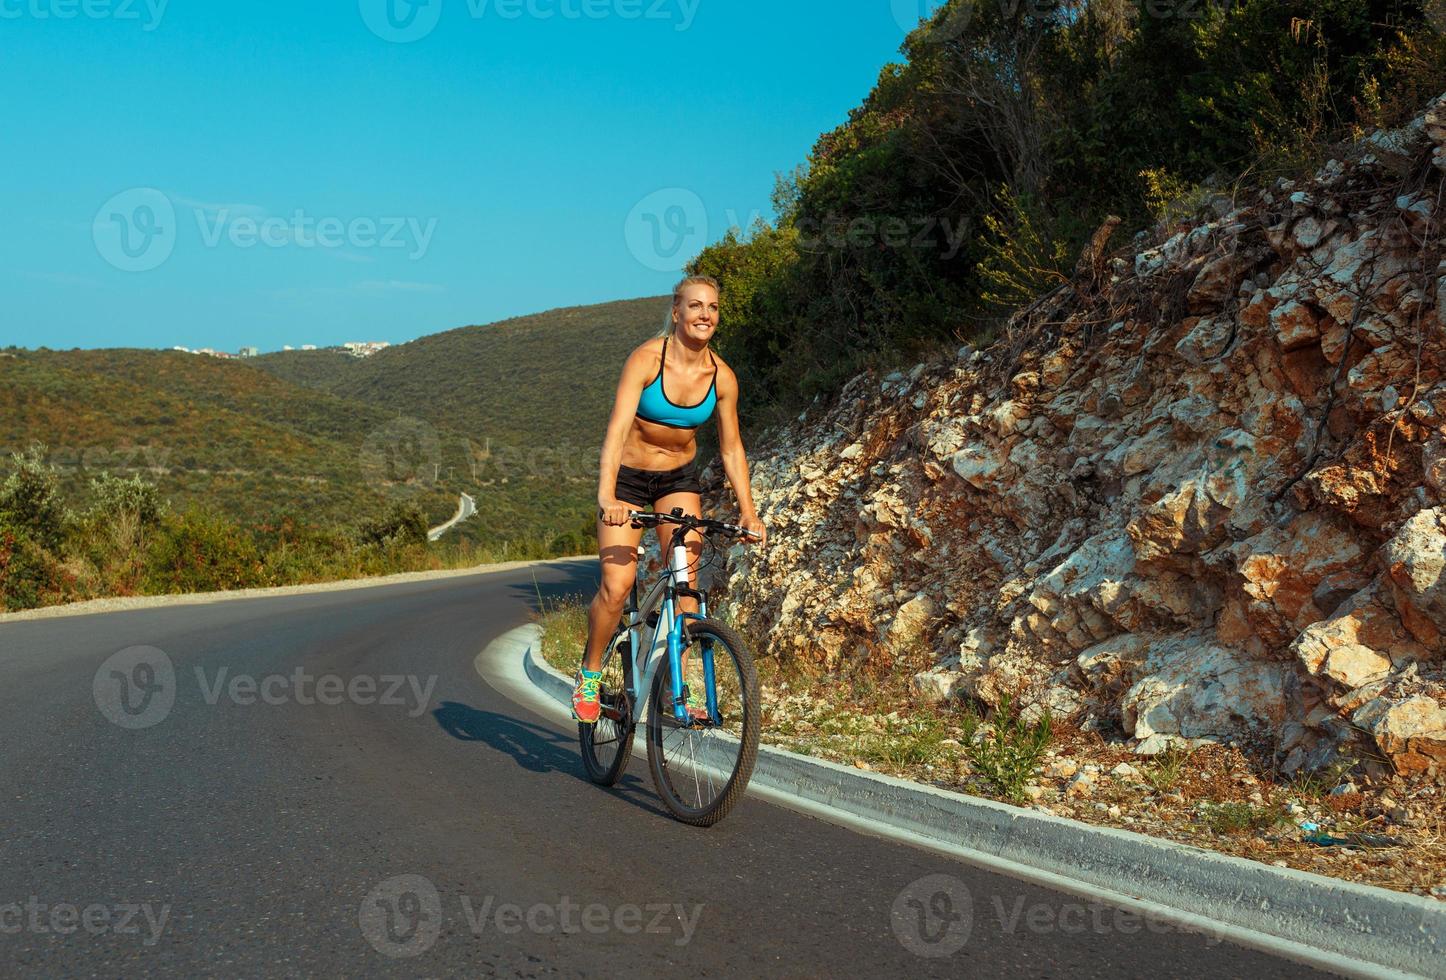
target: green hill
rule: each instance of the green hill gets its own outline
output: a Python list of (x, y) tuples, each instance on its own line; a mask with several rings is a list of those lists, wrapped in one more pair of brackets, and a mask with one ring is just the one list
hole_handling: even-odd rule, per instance
[(521, 451), (567, 445), (596, 457), (622, 363), (630, 351), (661, 328), (669, 297), (653, 297), (579, 307), (562, 308), (485, 325), (465, 327), (423, 337), (360, 360), (331, 350), (266, 354), (250, 362), (288, 381), (465, 433), (479, 445), (507, 446)]
[(361, 359), (332, 350), (283, 352), (264, 355), (250, 362), (282, 379), (382, 411), (399, 425), (431, 426), (439, 433), (441, 466), (445, 482), (475, 495), (479, 516), (461, 526), (460, 538), (484, 543), (526, 535), (570, 534), (580, 548), (593, 528), (598, 454), (621, 366), (630, 351), (658, 330), (668, 309), (668, 296), (560, 309), (426, 336)]
[(53, 351), (41, 349), (0, 357), (0, 449), (17, 452), (36, 442), (44, 443), (70, 497), (79, 496), (89, 479), (106, 470), (114, 474), (145, 473), (175, 505), (206, 504), (242, 521), (256, 523), (282, 512), (305, 515), (317, 523), (351, 522), (376, 516), (402, 495), (421, 504), (429, 516), (443, 517), (455, 505), (454, 493), (419, 479), (406, 486), (364, 451), (370, 433), (386, 433), (390, 417), (383, 411), (294, 385), (246, 364), (184, 353), (128, 349)]
[(89, 479), (105, 470), (115, 474), (145, 473), (175, 505), (206, 504), (246, 524), (263, 524), (286, 512), (318, 524), (352, 524), (377, 517), (398, 500), (420, 504), (432, 524), (451, 516), (461, 491), (477, 499), (478, 516), (461, 526), (454, 539), (491, 545), (510, 540), (555, 542), (562, 551), (585, 547), (592, 527), (598, 451), (620, 366), (630, 350), (655, 332), (668, 308), (664, 297), (569, 308), (431, 335), (360, 360), (335, 350), (285, 352), (240, 362), (178, 352), (128, 349), (54, 351), (13, 349), (0, 360), (0, 449), (7, 453), (44, 442), (70, 500), (82, 499)]

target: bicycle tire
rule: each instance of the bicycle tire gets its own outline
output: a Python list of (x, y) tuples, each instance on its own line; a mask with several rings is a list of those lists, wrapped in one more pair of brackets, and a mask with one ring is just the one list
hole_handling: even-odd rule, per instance
[[(758, 681), (751, 651), (736, 631), (718, 621), (706, 619), (690, 621), (686, 629), (689, 649), (694, 649), (695, 641), (710, 638), (714, 641), (715, 663), (720, 656), (730, 656), (735, 665), (740, 689), (738, 752), (732, 769), (722, 787), (711, 799), (692, 806), (675, 788), (664, 743), (668, 732), (693, 731), (678, 726), (672, 714), (671, 684), (667, 661), (663, 662), (655, 674), (649, 705), (647, 728), (647, 755), (654, 785), (665, 806), (676, 819), (694, 826), (709, 827), (723, 819), (743, 796), (756, 762), (761, 726), (761, 707)], [(705, 738), (708, 729), (699, 729)]]
[[(625, 630), (619, 630), (609, 642), (602, 667), (604, 678), (599, 695), (604, 714), (593, 724), (578, 723), (578, 735), (582, 760), (589, 779), (598, 785), (611, 786), (617, 784), (632, 755), (635, 725), (632, 719), (632, 705), (627, 692), (627, 679), (630, 672), (628, 658), (619, 654), (618, 641), (627, 634)], [(607, 716), (610, 711), (619, 714), (622, 720), (615, 721)], [(610, 737), (599, 741), (600, 731)], [(610, 751), (598, 751), (604, 745), (611, 747)]]

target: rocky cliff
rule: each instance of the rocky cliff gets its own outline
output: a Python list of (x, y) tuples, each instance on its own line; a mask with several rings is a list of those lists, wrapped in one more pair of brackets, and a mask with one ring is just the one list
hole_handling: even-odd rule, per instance
[(1342, 752), (1425, 779), (1446, 779), (1446, 307), (1441, 210), (1446, 206), (1446, 95), (1407, 128), (1373, 134), (1302, 182), (1283, 182), (1247, 201), (1218, 205), (1215, 219), (1081, 266), (1076, 278), (1015, 315), (999, 342), (885, 377), (855, 377), (832, 407), (808, 413), (769, 446), (755, 447), (754, 494), (773, 537), (767, 550), (736, 550), (723, 585), (737, 617), (777, 655), (832, 669), (909, 670), (921, 698), (969, 697), (995, 707), (1006, 697), (1155, 753), (1180, 740), (1236, 741), (1267, 753), (1285, 773), (1324, 766)]

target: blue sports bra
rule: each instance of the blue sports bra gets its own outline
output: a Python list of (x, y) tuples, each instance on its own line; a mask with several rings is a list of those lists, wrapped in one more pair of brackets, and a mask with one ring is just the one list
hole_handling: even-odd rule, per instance
[(663, 377), (665, 370), (668, 338), (664, 338), (659, 374), (641, 393), (636, 413), (638, 417), (653, 423), (675, 428), (696, 428), (707, 422), (713, 415), (717, 402), (716, 389), (717, 364), (710, 350), (709, 355), (714, 365), (713, 381), (702, 402), (692, 406), (680, 406), (669, 400), (664, 390)]

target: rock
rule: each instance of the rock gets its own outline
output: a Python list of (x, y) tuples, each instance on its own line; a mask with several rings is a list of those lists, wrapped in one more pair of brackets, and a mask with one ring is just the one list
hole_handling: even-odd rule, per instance
[(1293, 351), (1314, 343), (1320, 339), (1319, 320), (1317, 314), (1308, 307), (1292, 299), (1272, 310), (1269, 316), (1276, 333), (1276, 337), (1283, 351)]
[(1025, 786), (1023, 790), (1024, 794), (1030, 799), (1034, 801), (1038, 801), (1043, 797), (1045, 792), (1043, 788), (1037, 785), (1030, 784)]
[(1074, 776), (1079, 770), (1078, 764), (1070, 759), (1058, 759), (1046, 766), (1045, 775), (1054, 779), (1064, 779)]
[[(776, 533), (768, 550), (737, 548), (714, 583), (720, 598), (766, 649), (814, 673), (866, 666), (908, 669), (919, 703), (969, 695), (995, 707), (1007, 698), (1029, 717), (1070, 715), (1083, 730), (1128, 734), (1138, 755), (1207, 742), (1270, 740), (1283, 772), (1320, 771), (1339, 757), (1382, 754), (1411, 782), (1440, 777), (1446, 653), (1446, 380), (1446, 267), (1421, 271), (1418, 241), (1441, 218), (1430, 194), (1386, 192), (1428, 151), (1446, 168), (1446, 100), (1436, 100), (1410, 127), (1369, 136), (1363, 147), (1286, 186), (1240, 201), (1153, 247), (1148, 235), (1098, 288), (1096, 308), (1064, 289), (1003, 330), (999, 341), (880, 378), (860, 373), (836, 398), (760, 439), (752, 469), (755, 504)], [(708, 505), (725, 513), (735, 505), (716, 466)], [(936, 668), (913, 677), (914, 661), (932, 653)], [(1051, 788), (1082, 775), (1058, 766)]]
[(1387, 678), (1397, 660), (1404, 662), (1424, 652), (1405, 635), (1397, 618), (1377, 600), (1371, 590), (1362, 590), (1356, 597), (1341, 606), (1335, 615), (1308, 626), (1292, 645), (1293, 654), (1308, 673), (1331, 681), (1340, 688), (1353, 690)]
[(1394, 703), (1386, 697), (1378, 697), (1354, 711), (1352, 722), (1371, 736), (1377, 747), (1400, 773), (1433, 776), (1440, 776), (1446, 769), (1446, 710), (1435, 698), (1422, 694)]
[(1435, 648), (1440, 642), (1442, 630), (1446, 630), (1446, 555), (1446, 506), (1419, 511), (1407, 520), (1382, 550), (1382, 560), (1395, 587), (1396, 603), (1406, 626), (1419, 642)]
[(1110, 770), (1110, 775), (1115, 778), (1121, 780), (1125, 780), (1138, 781), (1142, 778), (1140, 772), (1134, 767), (1127, 763), (1122, 762)]
[(1277, 729), (1286, 713), (1284, 673), (1279, 666), (1256, 661), (1241, 652), (1211, 643), (1203, 637), (1182, 636), (1154, 647), (1145, 669), (1155, 668), (1131, 686), (1121, 699), (1121, 716), (1126, 732), (1144, 740), (1155, 734), (1180, 735), (1191, 738), (1220, 737), (1262, 729)]
[(922, 702), (928, 704), (938, 704), (952, 699), (963, 683), (963, 675), (956, 671), (931, 671), (916, 673), (911, 682), (912, 689)]
[(887, 627), (886, 641), (896, 649), (907, 647), (920, 639), (927, 631), (937, 616), (937, 608), (932, 598), (925, 593), (920, 592), (900, 607)]
[(955, 472), (964, 480), (979, 490), (993, 490), (1004, 466), (1003, 458), (997, 453), (978, 445), (967, 447), (954, 455), (951, 464)]
[(1351, 782), (1347, 782), (1333, 787), (1328, 794), (1332, 796), (1342, 796), (1357, 793), (1358, 790), (1355, 784)]
[(1086, 772), (1080, 772), (1069, 781), (1064, 790), (1064, 795), (1068, 798), (1086, 797), (1092, 795), (1094, 784), (1094, 777)]

